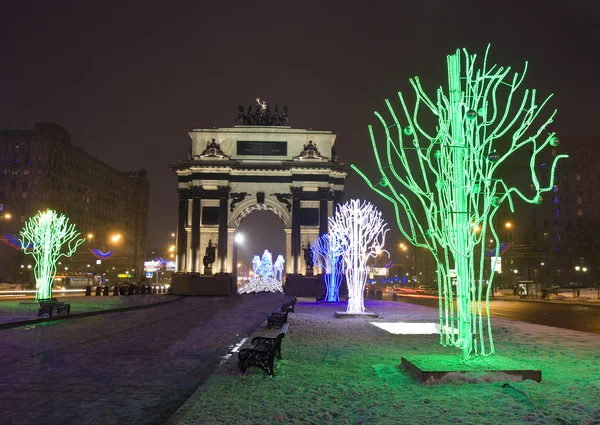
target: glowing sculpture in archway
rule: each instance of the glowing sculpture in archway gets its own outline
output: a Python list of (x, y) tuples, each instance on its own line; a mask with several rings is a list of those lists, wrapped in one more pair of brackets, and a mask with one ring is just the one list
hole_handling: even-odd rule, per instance
[(335, 235), (341, 246), (342, 257), (345, 263), (345, 271), (348, 290), (348, 300), (347, 313), (361, 313), (365, 312), (364, 303), (364, 290), (369, 271), (367, 264), (369, 257), (376, 257), (378, 250), (384, 246), (387, 223), (381, 218), (381, 213), (370, 203), (357, 200), (351, 200), (338, 206), (334, 217), (329, 218), (329, 224), (330, 234)]
[[(394, 204), (399, 229), (413, 245), (429, 249), (437, 262), (441, 345), (460, 347), (464, 360), (495, 352), (488, 312), (488, 303), (494, 275), (493, 269), (485, 271), (485, 241), (493, 237), (496, 247), (494, 256), (498, 256), (500, 241), (494, 225), (494, 216), (504, 201), (514, 213), (513, 197), (538, 205), (543, 201), (541, 194), (552, 189), (555, 183), (554, 173), (558, 159), (568, 157), (545, 148), (559, 146), (559, 139), (546, 128), (552, 122), (556, 110), (548, 118), (536, 121), (550, 97), (538, 101), (535, 90), (527, 89), (517, 95), (526, 73), (509, 75), (511, 69), (488, 64), (489, 45), (482, 62), (476, 68), (476, 56), (464, 52), (464, 62), (460, 51), (447, 57), (448, 93), (439, 88), (434, 99), (426, 95), (418, 78), (410, 79), (416, 99), (414, 110), (409, 110), (404, 97), (398, 93), (403, 117), (401, 122), (388, 99), (386, 103), (392, 121), (388, 123), (379, 113), (375, 112), (382, 125), (385, 140), (382, 146), (378, 145), (371, 125), (369, 129), (372, 145), (381, 175), (378, 183), (372, 183), (366, 176), (353, 166), (372, 189)], [(421, 124), (419, 112), (423, 107), (434, 115), (434, 127), (428, 132)], [(510, 178), (515, 166), (527, 170), (532, 181), (523, 182), (523, 176)], [(520, 189), (510, 184), (528, 183)], [(541, 182), (535, 169), (541, 171)], [(516, 96), (522, 97), (514, 106)]]
[[(283, 292), (282, 283), (281, 281), (274, 278), (276, 271), (274, 268), (272, 260), (272, 254), (266, 249), (261, 257), (255, 255), (252, 262), (254, 271), (252, 279), (238, 290), (239, 294), (258, 292)], [(276, 265), (282, 269), (283, 269), (283, 257), (279, 255)]]
[(33, 248), (24, 251), (25, 254), (31, 255), (35, 258), (34, 276), (36, 280), (36, 299), (51, 298), (53, 281), (56, 274), (56, 264), (61, 257), (70, 257), (85, 240), (85, 238), (78, 239), (79, 233), (76, 229), (74, 224), (69, 224), (68, 218), (61, 213), (60, 217), (55, 211), (49, 209), (44, 212), (39, 212), (28, 220), (20, 233), (22, 246), (27, 246), (32, 242)]
[(339, 302), (339, 288), (342, 281), (342, 245), (338, 237), (333, 233), (328, 233), (315, 240), (311, 247), (313, 258), (313, 262), (316, 267), (321, 267), (325, 272), (324, 277), (326, 288), (325, 302)]

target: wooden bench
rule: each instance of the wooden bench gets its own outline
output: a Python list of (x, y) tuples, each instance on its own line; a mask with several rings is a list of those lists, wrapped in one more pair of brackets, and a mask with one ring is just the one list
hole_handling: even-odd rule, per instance
[(295, 304), (297, 300), (297, 296), (295, 295), (292, 301), (282, 304), (280, 311), (283, 313), (283, 312), (287, 311), (293, 313), (294, 313), (295, 308)]
[(282, 309), (283, 312), (279, 313), (278, 312), (274, 312), (267, 318), (268, 328), (270, 329), (274, 326), (283, 326), (286, 322), (287, 324), (288, 312), (289, 310), (285, 309), (285, 311)]
[(290, 324), (286, 323), (281, 329), (280, 333), (274, 338), (258, 336), (252, 339), (250, 348), (242, 349), (238, 354), (238, 366), (242, 374), (251, 366), (255, 366), (261, 368), (267, 375), (274, 376), (274, 357), (281, 359), (281, 342), (287, 332)]
[(70, 304), (58, 301), (56, 298), (50, 298), (46, 299), (38, 299), (39, 306), (38, 317), (47, 312), (51, 318), (53, 310), (56, 310), (57, 314), (62, 313), (60, 312), (65, 311), (70, 315)]

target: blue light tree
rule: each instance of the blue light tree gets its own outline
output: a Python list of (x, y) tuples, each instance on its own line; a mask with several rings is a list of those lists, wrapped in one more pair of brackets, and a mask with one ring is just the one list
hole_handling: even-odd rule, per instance
[(311, 247), (314, 265), (323, 269), (325, 273), (324, 277), (326, 288), (326, 294), (325, 301), (330, 302), (339, 302), (339, 288), (342, 281), (342, 245), (339, 238), (334, 234), (329, 233), (323, 235), (316, 240)]

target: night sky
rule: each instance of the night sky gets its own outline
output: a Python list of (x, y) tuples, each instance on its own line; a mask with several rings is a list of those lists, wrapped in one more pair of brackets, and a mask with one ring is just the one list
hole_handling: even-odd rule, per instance
[[(233, 127), (238, 105), (253, 103), (256, 97), (289, 106), (289, 125), (299, 128), (328, 129), (337, 133), (337, 155), (346, 163), (373, 171), (374, 162), (368, 139), (367, 124), (377, 124), (372, 110), (383, 110), (385, 97), (394, 99), (398, 90), (409, 92), (408, 78), (418, 74), (430, 95), (445, 82), (445, 56), (462, 47), (482, 55), (488, 42), (492, 44), (491, 61), (520, 70), (526, 59), (530, 65), (525, 87), (536, 88), (540, 95), (555, 93), (551, 106), (560, 110), (551, 130), (570, 136), (600, 136), (594, 125), (600, 117), (599, 1), (447, 1), (341, 2), (185, 1), (162, 2), (164, 9), (146, 1), (4, 1), (0, 29), (0, 128), (29, 127), (36, 121), (56, 122), (71, 132), (73, 143), (119, 170), (148, 169), (151, 186), (149, 234), (151, 247), (167, 243), (176, 226), (176, 177), (167, 166), (185, 158), (191, 142), (186, 132), (195, 127)], [(347, 182), (347, 197), (367, 197), (378, 205), (385, 205), (352, 173)]]

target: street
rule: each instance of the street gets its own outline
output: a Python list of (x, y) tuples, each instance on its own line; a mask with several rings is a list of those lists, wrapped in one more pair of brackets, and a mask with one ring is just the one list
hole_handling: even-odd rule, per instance
[[(491, 316), (501, 318), (569, 329), (600, 334), (600, 306), (545, 302), (526, 301), (492, 300), (490, 304)], [(438, 308), (438, 297), (407, 297), (399, 296), (398, 299), (402, 302)]]

